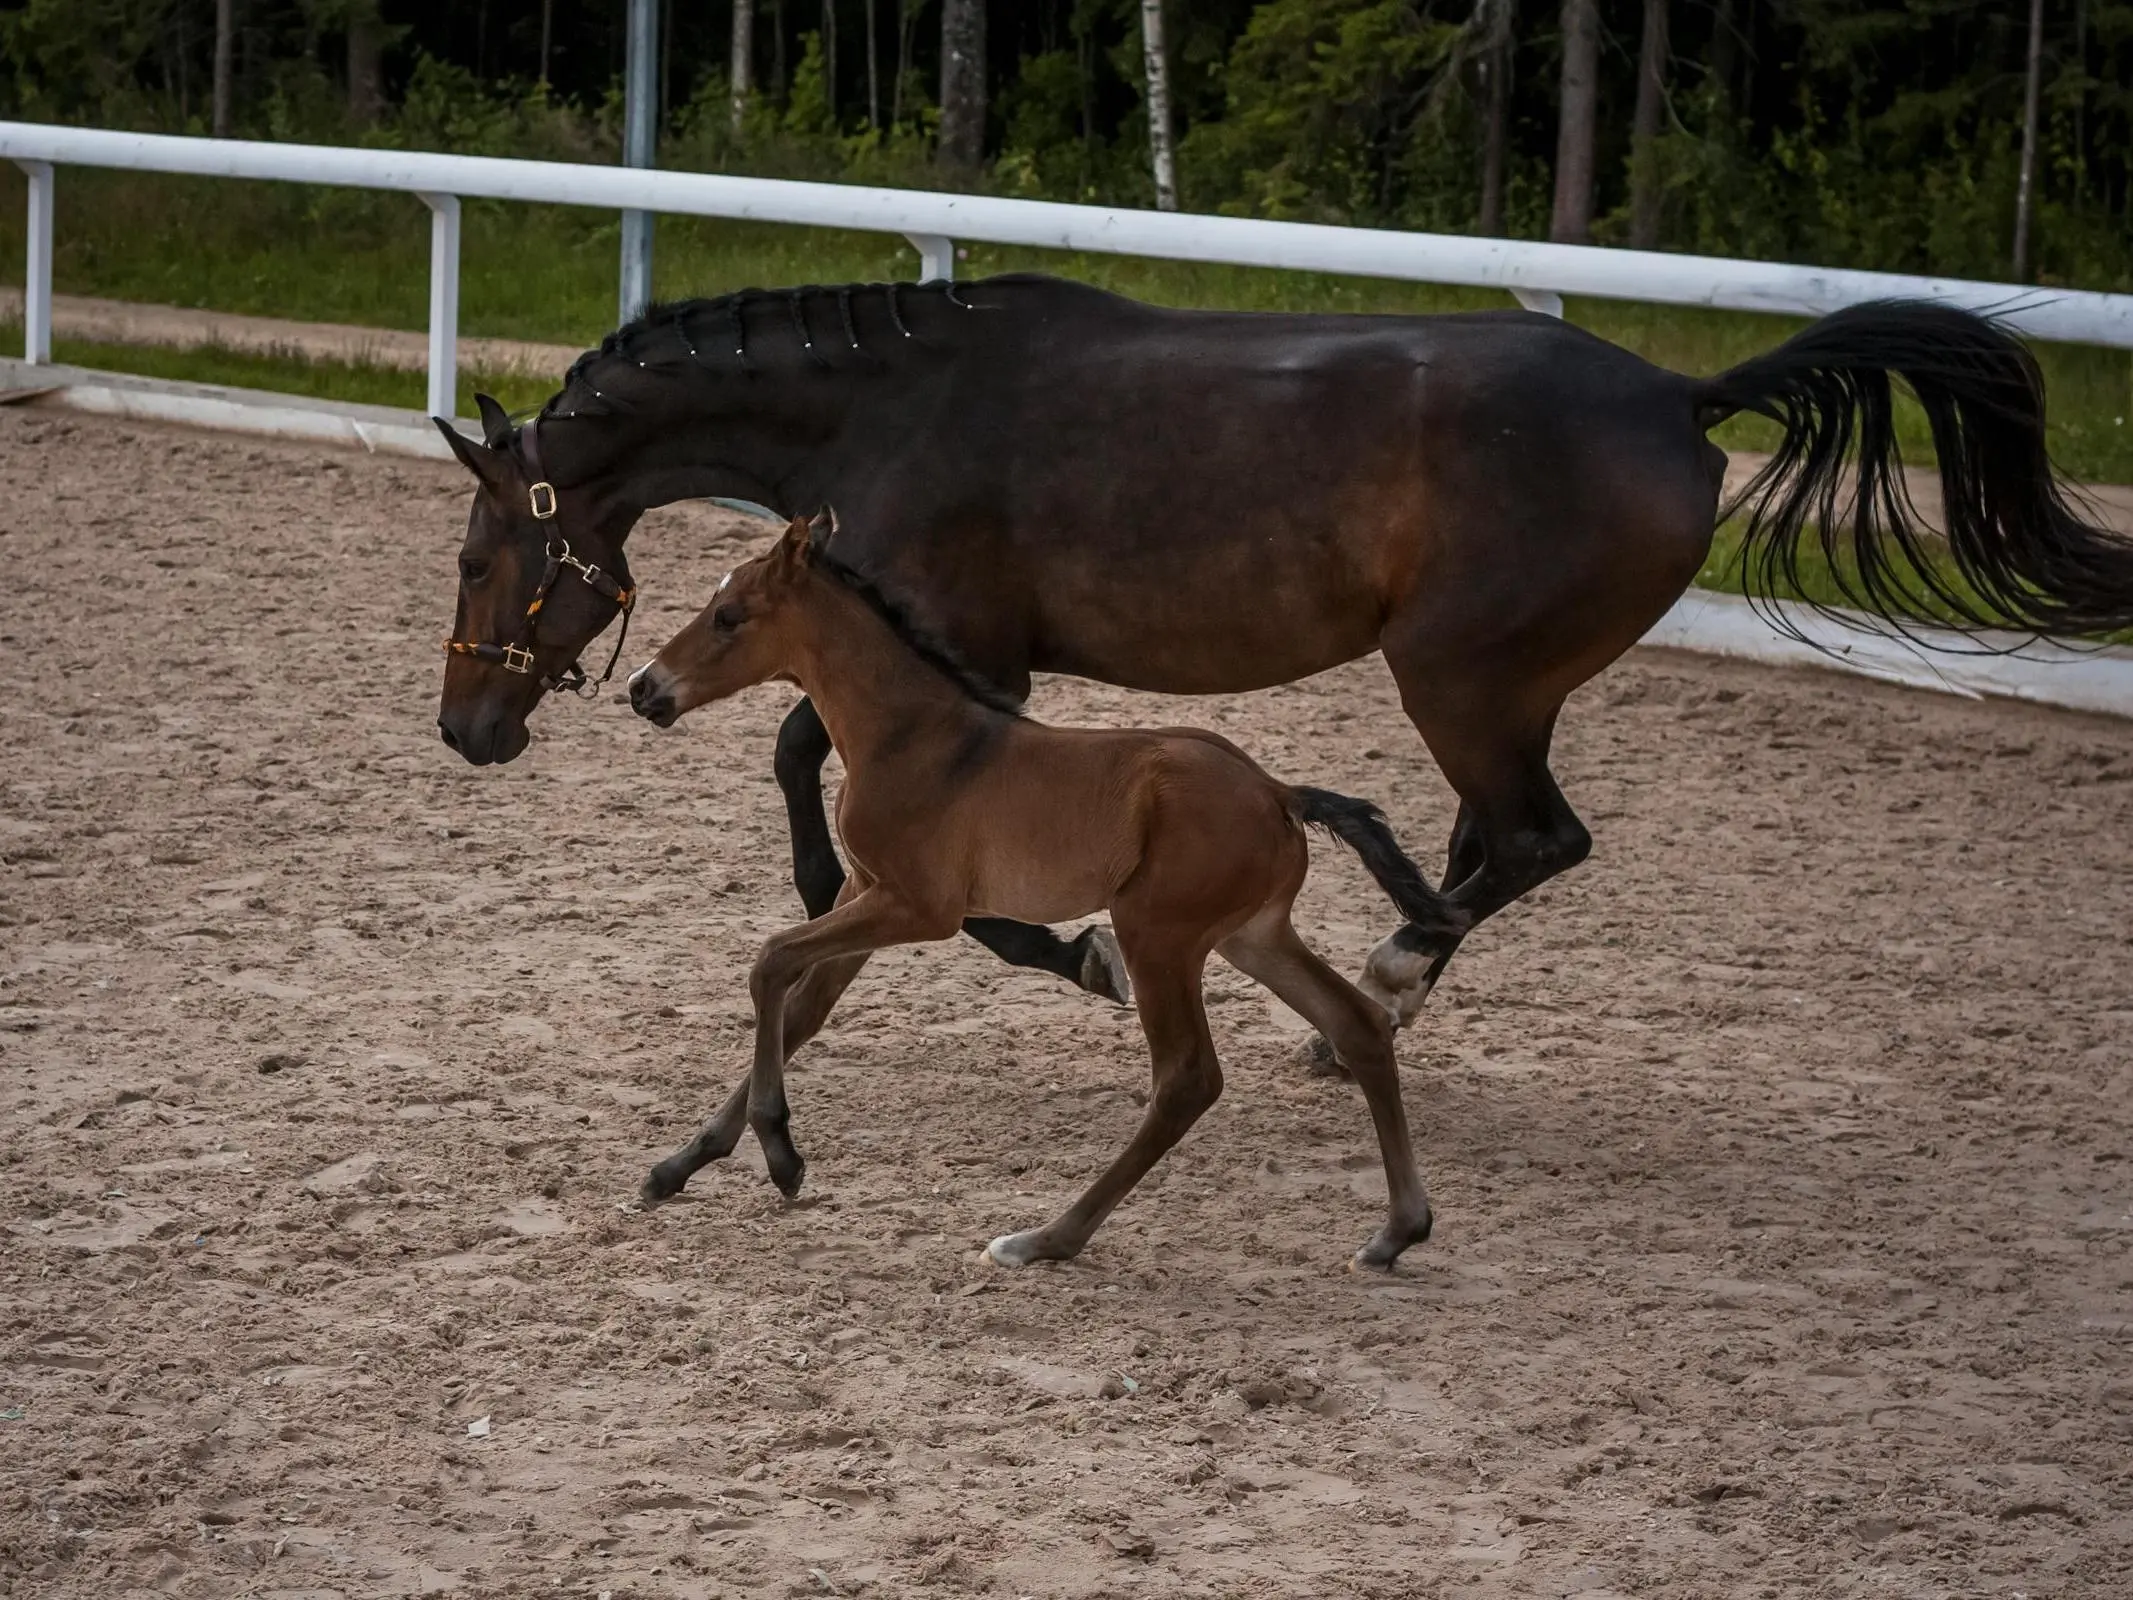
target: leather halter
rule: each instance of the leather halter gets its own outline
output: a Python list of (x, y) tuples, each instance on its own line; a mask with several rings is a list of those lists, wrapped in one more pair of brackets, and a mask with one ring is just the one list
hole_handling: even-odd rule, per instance
[[(588, 564), (572, 554), (567, 540), (557, 531), (546, 542), (544, 572), (523, 618), (518, 639), (506, 644), (446, 639), (443, 651), (501, 665), (506, 672), (528, 676), (535, 665), (538, 617), (565, 567), (574, 569), (582, 581), (619, 606), (622, 625), (608, 663), (597, 680), (589, 680), (579, 661), (575, 659), (559, 674), (541, 676), (540, 684), (543, 694), (561, 688), (590, 699), (612, 678), (625, 643), (637, 589), (625, 586), (595, 564)], [(555, 521), (559, 507), (557, 493), (540, 466), (536, 420), (527, 422), (519, 432), (520, 453), (529, 482), (528, 495), (530, 514), (539, 522)]]

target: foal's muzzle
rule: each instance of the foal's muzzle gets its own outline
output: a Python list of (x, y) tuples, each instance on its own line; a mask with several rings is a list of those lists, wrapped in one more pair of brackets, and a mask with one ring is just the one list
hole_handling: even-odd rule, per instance
[(663, 728), (672, 726), (679, 714), (672, 683), (655, 663), (649, 663), (632, 675), (628, 681), (630, 702), (637, 714)]

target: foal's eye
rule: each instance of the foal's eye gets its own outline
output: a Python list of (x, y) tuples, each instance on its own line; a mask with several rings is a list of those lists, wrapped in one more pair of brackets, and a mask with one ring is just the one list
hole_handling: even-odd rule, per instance
[(486, 560), (470, 557), (462, 557), (459, 564), (463, 582), (471, 586), (480, 582), (488, 575), (490, 564)]
[(720, 606), (713, 613), (712, 621), (714, 629), (721, 633), (730, 634), (736, 631), (742, 620), (741, 614), (736, 608), (729, 606)]

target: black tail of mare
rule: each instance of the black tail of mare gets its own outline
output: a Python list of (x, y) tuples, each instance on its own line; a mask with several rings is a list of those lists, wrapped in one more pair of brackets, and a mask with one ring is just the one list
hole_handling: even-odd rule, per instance
[[(2000, 324), (1965, 310), (1919, 302), (1889, 301), (1856, 306), (1822, 318), (1783, 344), (1696, 386), (1697, 420), (1706, 429), (1742, 410), (1770, 418), (1785, 430), (1777, 452), (1730, 509), (1750, 512), (1742, 556), (1748, 591), (1760, 601), (1802, 590), (1800, 556), (1814, 537), (1847, 604), (1902, 625), (1913, 622), (1975, 630), (2011, 624), (2049, 634), (2109, 633), (2133, 627), (2133, 543), (2086, 522), (2072, 506), (2046, 452), (2043, 376), (2029, 350)], [(1945, 509), (1945, 542), (1925, 528), (1907, 491), (1899, 451), (1892, 376), (1902, 378), (1925, 412), (1937, 455)]]
[(1429, 934), (1464, 934), (1471, 919), (1448, 904), (1396, 841), (1382, 812), (1374, 803), (1321, 789), (1298, 786), (1292, 789), (1303, 822), (1322, 829), (1352, 849), (1407, 922)]

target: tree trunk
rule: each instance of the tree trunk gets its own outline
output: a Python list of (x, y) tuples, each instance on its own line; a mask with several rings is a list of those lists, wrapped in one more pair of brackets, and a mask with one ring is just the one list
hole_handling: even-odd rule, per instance
[(911, 71), (911, 54), (919, 10), (924, 0), (898, 0), (898, 49), (895, 80), (892, 86), (891, 128), (902, 126), (905, 85)]
[(1707, 61), (1708, 75), (1726, 108), (1731, 111), (1737, 103), (1737, 79), (1740, 56), (1740, 34), (1735, 12), (1735, 0), (1717, 0), (1713, 10), (1713, 26)]
[(212, 129), (214, 137), (225, 138), (231, 135), (233, 114), (234, 0), (216, 0), (212, 79)]
[(789, 83), (784, 0), (771, 0), (772, 46), (771, 74), (769, 92), (773, 103), (782, 108), (788, 103)]
[(1553, 242), (1587, 244), (1594, 203), (1598, 36), (1597, 0), (1563, 0), (1561, 12), (1562, 50), (1558, 143), (1550, 237)]
[(1657, 142), (1662, 131), (1668, 54), (1668, 0), (1644, 0), (1642, 32), (1632, 145), (1630, 245), (1644, 251), (1659, 248), (1663, 196), (1658, 165)]
[(734, 0), (730, 46), (729, 79), (731, 96), (730, 115), (731, 130), (737, 136), (743, 131), (748, 105), (754, 88), (753, 72), (754, 50), (753, 29), (755, 0)]
[(821, 43), (824, 82), (823, 87), (825, 106), (831, 131), (837, 131), (837, 47), (836, 0), (822, 0), (822, 32)]
[(1504, 232), (1503, 197), (1512, 47), (1513, 0), (1488, 0), (1490, 8), (1480, 61), (1484, 101), (1479, 230), (1484, 235), (1499, 236)]
[(375, 0), (357, 0), (349, 9), (346, 35), (347, 51), (348, 107), (351, 120), (360, 127), (375, 123), (383, 110), (382, 77), (383, 31)]
[(984, 0), (943, 0), (938, 156), (945, 165), (966, 171), (975, 169), (983, 159), (986, 118), (986, 49)]
[(1162, 0), (1141, 0), (1146, 106), (1148, 116), (1150, 148), (1158, 210), (1175, 212), (1178, 208), (1172, 111), (1163, 25)]
[(2027, 282), (2030, 269), (2030, 238), (2039, 125), (2043, 27), (2043, 0), (2031, 0), (2029, 25), (2023, 125), (2013, 248), (2013, 275), (2015, 282)]
[(866, 62), (869, 128), (879, 132), (881, 125), (878, 73), (878, 35), (876, 11), (876, 0), (865, 0)]
[(553, 0), (542, 0), (538, 81), (543, 90), (548, 86), (552, 52), (552, 20)]

